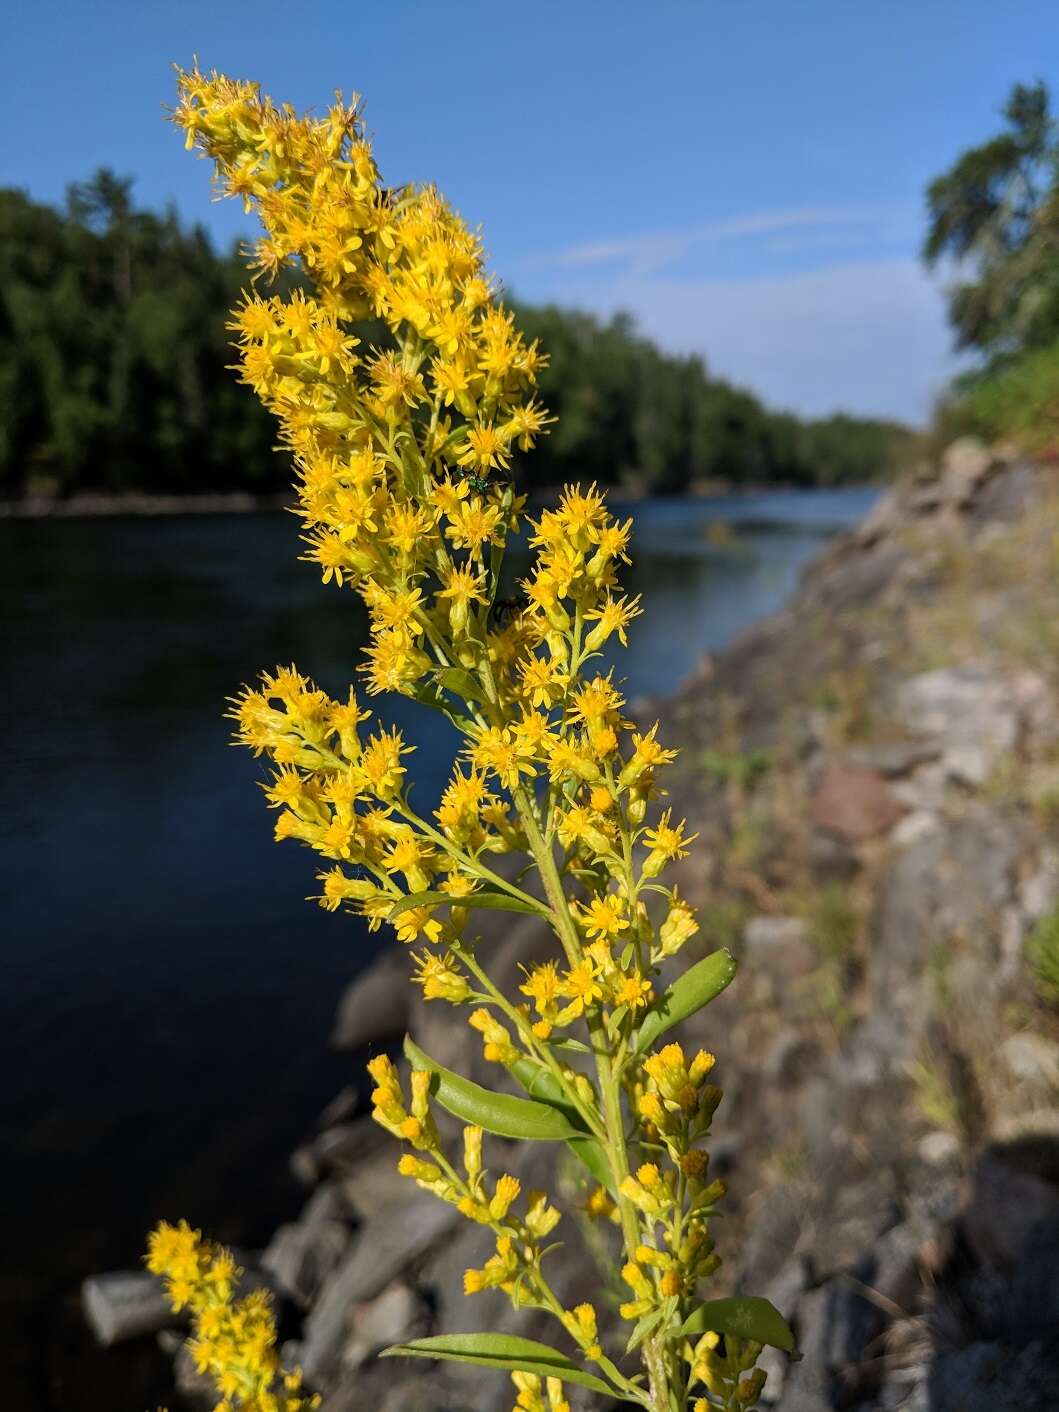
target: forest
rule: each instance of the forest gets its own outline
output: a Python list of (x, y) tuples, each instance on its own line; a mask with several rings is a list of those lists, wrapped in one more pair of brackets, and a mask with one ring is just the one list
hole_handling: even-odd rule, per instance
[[(290, 476), (267, 414), (226, 369), (232, 358), (225, 322), (250, 278), (238, 248), (219, 252), (202, 226), (185, 226), (172, 208), (160, 214), (136, 208), (130, 180), (101, 169), (91, 180), (71, 186), (62, 210), (36, 202), (17, 189), (0, 192), (0, 498), (67, 497), (80, 492), (180, 494), (238, 490), (269, 493), (283, 490)], [(837, 415), (814, 422), (765, 407), (754, 395), (711, 375), (701, 358), (669, 356), (640, 335), (622, 314), (606, 322), (586, 313), (516, 304), (520, 325), (546, 348), (551, 361), (541, 377), (542, 397), (559, 421), (520, 474), (534, 489), (581, 477), (644, 494), (670, 494), (717, 486), (856, 484), (886, 478), (900, 465), (911, 433), (897, 423)], [(377, 329), (356, 330), (366, 342), (378, 340)]]

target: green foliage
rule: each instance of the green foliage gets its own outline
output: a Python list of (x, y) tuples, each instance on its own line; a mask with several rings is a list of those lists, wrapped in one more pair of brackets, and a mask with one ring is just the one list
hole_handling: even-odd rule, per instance
[(686, 1321), (681, 1331), (684, 1336), (691, 1338), (710, 1331), (773, 1346), (787, 1352), (793, 1352), (795, 1348), (794, 1337), (787, 1323), (773, 1305), (766, 1299), (754, 1296), (734, 1296), (728, 1298), (704, 1302)]
[(1059, 908), (1048, 913), (1039, 921), (1030, 938), (1027, 947), (1027, 957), (1034, 986), (1042, 1000), (1050, 1004), (1059, 1004)]
[(587, 1372), (558, 1351), (544, 1344), (517, 1336), (492, 1333), (468, 1333), (436, 1336), (414, 1340), (385, 1349), (380, 1356), (415, 1357), (455, 1361), (502, 1370), (522, 1371), (542, 1377), (553, 1377), (611, 1396), (614, 1390), (600, 1379)]
[(943, 421), (948, 434), (972, 434), (988, 440), (1012, 437), (1032, 451), (1054, 443), (1059, 435), (1059, 336), (1053, 341), (978, 375), (964, 380), (958, 387), (958, 397), (954, 404), (943, 412)]
[(651, 1010), (641, 1026), (635, 1045), (635, 1054), (642, 1054), (663, 1034), (704, 1007), (724, 990), (734, 977), (737, 967), (736, 961), (728, 951), (720, 950), (707, 956), (683, 973), (664, 994), (656, 1008)]
[(1004, 109), (1005, 131), (963, 154), (927, 188), (930, 221), (923, 256), (930, 265), (944, 259), (954, 260), (960, 277), (949, 288), (949, 315), (960, 346), (980, 351), (984, 363), (956, 381), (952, 399), (939, 411), (939, 429), (945, 437), (970, 433), (988, 440), (1012, 438), (1032, 451), (1054, 442), (1059, 431), (1059, 125), (1052, 116), (1047, 86), (1016, 85)]
[[(286, 457), (276, 455), (269, 415), (224, 370), (233, 361), (225, 320), (249, 281), (236, 249), (218, 253), (201, 227), (184, 228), (171, 209), (160, 215), (134, 208), (130, 182), (103, 169), (91, 181), (71, 187), (63, 211), (34, 202), (18, 190), (0, 190), (0, 482), (0, 496), (84, 491), (177, 493), (228, 490), (281, 491), (291, 479)], [(709, 376), (699, 358), (667, 356), (636, 333), (625, 315), (604, 323), (584, 313), (521, 307), (517, 317), (529, 337), (540, 337), (552, 360), (541, 378), (543, 399), (559, 420), (518, 472), (530, 488), (580, 479), (655, 493), (679, 492), (709, 482), (833, 485), (886, 478), (905, 452), (909, 433), (897, 424), (838, 416), (812, 423), (765, 409), (754, 396)], [(381, 342), (378, 327), (357, 329), (364, 341)]]
[(454, 1073), (431, 1059), (406, 1035), (404, 1046), (406, 1058), (416, 1068), (435, 1075), (431, 1090), (438, 1103), (449, 1112), (467, 1123), (474, 1124), (493, 1134), (514, 1139), (542, 1141), (563, 1141), (579, 1135), (563, 1112), (552, 1105), (494, 1092)]
[(711, 783), (730, 784), (741, 790), (750, 789), (771, 767), (772, 761), (770, 753), (762, 748), (743, 752), (727, 752), (709, 747), (701, 750), (695, 764)]
[(1007, 126), (1001, 134), (962, 154), (950, 169), (932, 182), (927, 192), (930, 221), (923, 254), (929, 264), (949, 256), (967, 273), (950, 290), (950, 317), (961, 345), (992, 352), (1037, 346), (1052, 339), (1059, 328), (1059, 260), (1055, 238), (1059, 228), (1059, 168), (1059, 132), (1051, 116), (1048, 89), (1041, 82), (1031, 87), (1016, 85), (1003, 111)]
[(0, 438), (0, 488), (10, 496), (33, 489), (193, 491), (240, 484), (273, 490), (289, 477), (288, 467), (272, 451), (274, 436), (267, 416), (224, 370), (231, 360), (223, 311), (237, 299), (246, 276), (234, 257), (218, 258), (201, 229), (183, 230), (171, 210), (162, 217), (132, 210), (128, 183), (103, 170), (88, 185), (71, 187), (65, 214), (34, 203), (18, 191), (0, 191), (0, 383), (5, 411)]

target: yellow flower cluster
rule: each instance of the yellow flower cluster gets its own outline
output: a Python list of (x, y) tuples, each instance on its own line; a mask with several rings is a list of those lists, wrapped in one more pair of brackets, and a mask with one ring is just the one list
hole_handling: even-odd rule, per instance
[[(513, 1209), (521, 1194), (521, 1183), (511, 1174), (500, 1175), (489, 1192), (483, 1160), (484, 1129), (474, 1124), (463, 1129), (463, 1175), (446, 1159), (429, 1106), (431, 1073), (414, 1069), (410, 1077), (411, 1095), (407, 1105), (396, 1066), (382, 1054), (369, 1062), (368, 1070), (376, 1085), (371, 1096), (373, 1117), (382, 1126), (426, 1155), (420, 1158), (407, 1153), (398, 1160), (398, 1172), (460, 1211), (469, 1220), (491, 1228), (497, 1236), (496, 1252), (482, 1269), (468, 1269), (463, 1280), (467, 1295), (495, 1287), (503, 1288), (517, 1303), (548, 1307), (540, 1265), (545, 1241), (560, 1221), (560, 1214), (541, 1190), (527, 1193), (524, 1212), (520, 1217)], [(595, 1343), (594, 1333), (585, 1346)]]
[(693, 1412), (710, 1412), (719, 1405), (734, 1412), (755, 1406), (767, 1381), (765, 1371), (754, 1366), (763, 1346), (750, 1340), (727, 1336), (722, 1343), (716, 1332), (707, 1332), (698, 1341), (692, 1351), (692, 1374), (694, 1379), (704, 1384), (715, 1399), (712, 1403), (705, 1398), (696, 1399)]
[[(702, 1145), (721, 1094), (708, 1080), (714, 1057), (669, 1044), (645, 1058), (640, 1035), (664, 1032), (660, 968), (699, 931), (693, 908), (660, 875), (697, 837), (669, 809), (659, 812), (660, 774), (677, 753), (625, 716), (621, 687), (600, 661), (641, 610), (618, 586), (632, 526), (613, 517), (597, 487), (572, 487), (528, 524), (532, 560), (514, 600), (500, 598), (504, 552), (525, 508), (512, 483), (514, 454), (528, 451), (550, 421), (533, 394), (543, 354), (520, 336), (483, 269), (480, 243), (434, 189), (393, 188), (382, 183), (354, 103), (313, 119), (276, 106), (254, 86), (198, 71), (182, 73), (176, 120), (214, 164), (220, 188), (258, 212), (264, 228), (255, 263), (266, 276), (290, 265), (308, 286), (286, 297), (249, 295), (233, 316), (242, 377), (275, 415), (294, 462), (307, 554), (327, 581), (353, 586), (366, 603), (372, 633), (363, 668), (368, 693), (398, 691), (448, 715), (464, 744), (438, 806), (429, 817), (413, 810), (406, 785), (408, 747), (397, 730), (368, 733), (356, 693), (335, 701), (292, 667), (278, 668), (232, 703), (239, 741), (271, 761), (266, 800), (277, 812), (276, 839), (296, 838), (325, 858), (320, 904), (391, 925), (400, 941), (419, 942), (413, 978), (427, 999), (465, 1006), (489, 1062), (504, 1066), (531, 1095), (541, 1096), (595, 1179), (582, 1209), (621, 1225), (633, 1344), (642, 1342), (649, 1387), (627, 1378), (602, 1350), (593, 1306), (562, 1307), (541, 1268), (560, 1211), (507, 1172), (491, 1181), (482, 1164), (483, 1127), (464, 1125), (462, 1171), (447, 1158), (431, 1108), (432, 1073), (415, 1066), (407, 1095), (390, 1058), (372, 1060), (374, 1118), (407, 1146), (399, 1171), (496, 1234), (495, 1254), (464, 1277), (467, 1293), (499, 1287), (517, 1304), (548, 1309), (615, 1394), (659, 1412), (684, 1405), (696, 1382), (732, 1410), (745, 1405), (753, 1356), (736, 1339), (689, 1344), (678, 1331), (698, 1302), (697, 1284), (719, 1266), (708, 1225), (724, 1184), (710, 1181)], [(556, 934), (555, 954), (524, 970), (516, 995), (504, 994), (482, 966), (470, 919), (483, 907), (533, 913)], [(514, 1374), (520, 1412), (564, 1412), (561, 1385), (529, 1369)]]
[[(666, 1154), (664, 1167), (654, 1160), (643, 1164), (621, 1183), (620, 1192), (638, 1209), (653, 1241), (640, 1245), (622, 1272), (635, 1297), (620, 1308), (623, 1317), (636, 1321), (674, 1296), (685, 1296), (694, 1290), (696, 1281), (714, 1274), (720, 1263), (709, 1232), (709, 1219), (726, 1189), (722, 1180), (708, 1181), (708, 1154), (693, 1144), (706, 1134), (721, 1096), (720, 1088), (704, 1082), (715, 1062), (713, 1055), (701, 1050), (688, 1065), (681, 1046), (674, 1042), (648, 1057), (643, 1064), (643, 1079), (637, 1086), (637, 1110), (642, 1122), (645, 1141)], [(657, 1227), (661, 1227), (661, 1242), (657, 1244)]]
[[(256, 252), (256, 266), (270, 277), (286, 266), (302, 270), (315, 289), (286, 299), (251, 294), (233, 316), (244, 379), (276, 417), (295, 462), (308, 557), (320, 565), (324, 578), (359, 588), (371, 614), (373, 641), (367, 669), (368, 690), (414, 692), (437, 661), (434, 640), (442, 626), (463, 639), (481, 638), (486, 565), (494, 549), (503, 547), (517, 503), (507, 473), (514, 449), (528, 450), (549, 421), (532, 394), (543, 356), (519, 335), (483, 270), (481, 243), (434, 189), (392, 188), (382, 182), (355, 103), (336, 102), (322, 118), (301, 117), (261, 96), (256, 85), (194, 70), (179, 73), (180, 98), (174, 116), (188, 140), (213, 160), (220, 190), (257, 212), (265, 229)], [(368, 347), (352, 332), (352, 322), (376, 319), (378, 338)]]
[(511, 1375), (518, 1394), (513, 1412), (571, 1412), (570, 1404), (564, 1395), (562, 1382), (556, 1378), (542, 1378), (532, 1373), (516, 1372)]
[(209, 1375), (222, 1395), (213, 1412), (314, 1412), (321, 1398), (303, 1393), (300, 1371), (283, 1372), (276, 1350), (277, 1330), (268, 1293), (258, 1289), (237, 1300), (233, 1294), (240, 1273), (230, 1252), (207, 1242), (184, 1221), (175, 1226), (162, 1222), (150, 1235), (146, 1262), (149, 1270), (164, 1280), (174, 1311), (188, 1309), (192, 1317), (192, 1335), (189, 1346), (198, 1373)]

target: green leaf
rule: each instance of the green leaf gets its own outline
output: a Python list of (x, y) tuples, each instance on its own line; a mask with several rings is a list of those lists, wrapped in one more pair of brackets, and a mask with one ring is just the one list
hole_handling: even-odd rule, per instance
[(726, 1334), (772, 1346), (792, 1354), (795, 1348), (794, 1337), (787, 1323), (773, 1305), (765, 1298), (750, 1296), (736, 1296), (730, 1298), (710, 1301), (700, 1306), (683, 1325), (680, 1332), (683, 1337), (696, 1337), (708, 1331)]
[(576, 1384), (605, 1395), (615, 1396), (615, 1389), (556, 1350), (542, 1343), (517, 1336), (488, 1333), (468, 1333), (428, 1337), (389, 1347), (382, 1352), (381, 1357), (402, 1356), (449, 1360), (490, 1367), (500, 1371), (523, 1371)]
[(564, 1141), (579, 1135), (562, 1111), (550, 1105), (491, 1091), (446, 1069), (428, 1056), (407, 1035), (404, 1044), (405, 1055), (414, 1068), (431, 1071), (436, 1077), (432, 1090), (442, 1107), (465, 1122), (479, 1126), (496, 1135), (510, 1138), (549, 1141)]
[(704, 1007), (725, 989), (735, 975), (737, 967), (735, 959), (726, 948), (710, 954), (679, 977), (663, 995), (657, 1006), (648, 1013), (641, 1026), (636, 1045), (636, 1054), (640, 1054), (671, 1028)]
[(625, 1349), (627, 1355), (633, 1352), (645, 1338), (649, 1336), (661, 1321), (665, 1312), (663, 1308), (656, 1308), (641, 1317), (634, 1326)]
[(458, 667), (450, 667), (436, 670), (433, 675), (434, 679), (440, 687), (457, 695), (466, 700), (484, 702), (486, 698), (480, 684), (470, 672)]
[(588, 1133), (585, 1122), (567, 1097), (558, 1079), (543, 1066), (528, 1058), (518, 1060), (507, 1066), (510, 1073), (532, 1098), (539, 1099), (563, 1114), (570, 1123), (586, 1135), (565, 1139), (571, 1150), (600, 1186), (613, 1191), (613, 1178), (607, 1158), (596, 1139)]
[(406, 895), (394, 904), (389, 914), (389, 919), (393, 920), (406, 910), (419, 907), (444, 905), (507, 911), (539, 916), (544, 912), (544, 905), (534, 906), (508, 894), (488, 891), (474, 893), (464, 897), (457, 898), (446, 892), (438, 891), (423, 891)]

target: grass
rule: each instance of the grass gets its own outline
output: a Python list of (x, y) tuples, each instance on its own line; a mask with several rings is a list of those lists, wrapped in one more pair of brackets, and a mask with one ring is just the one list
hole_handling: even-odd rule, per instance
[(1031, 977), (1036, 991), (1041, 1000), (1050, 1005), (1059, 1005), (1059, 907), (1041, 918), (1027, 942), (1026, 954)]
[(1059, 340), (1047, 346), (1022, 355), (1005, 370), (985, 375), (967, 388), (962, 396), (944, 411), (943, 420), (948, 434), (974, 434), (988, 441), (1013, 438), (1031, 452), (1053, 444), (1059, 437)]
[(951, 1084), (939, 1065), (929, 1058), (913, 1060), (909, 1065), (909, 1076), (914, 1086), (916, 1105), (923, 1117), (935, 1127), (961, 1137), (963, 1130), (959, 1100)]
[(698, 771), (712, 784), (734, 785), (740, 792), (750, 789), (771, 767), (772, 762), (770, 752), (760, 749), (743, 752), (729, 752), (708, 748), (700, 752), (695, 762)]

